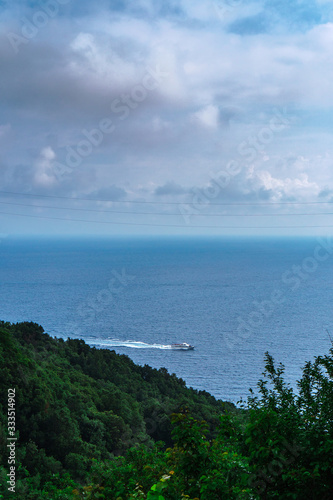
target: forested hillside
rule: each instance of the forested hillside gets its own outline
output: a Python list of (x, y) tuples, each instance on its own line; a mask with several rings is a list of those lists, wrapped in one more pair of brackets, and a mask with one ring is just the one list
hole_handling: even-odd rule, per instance
[[(20, 484), (27, 484), (26, 476), (37, 487), (41, 486), (55, 474), (67, 471), (77, 481), (83, 481), (94, 460), (105, 460), (124, 453), (129, 447), (142, 444), (151, 449), (155, 441), (163, 441), (167, 447), (172, 445), (170, 415), (186, 406), (195, 418), (204, 419), (209, 423), (211, 436), (215, 436), (218, 417), (226, 408), (232, 408), (231, 404), (224, 405), (206, 392), (186, 388), (185, 382), (163, 368), (156, 370), (146, 365), (142, 367), (135, 364), (126, 355), (117, 355), (114, 351), (91, 348), (83, 340), (55, 339), (46, 334), (41, 326), (34, 323), (12, 324), (1, 322), (0, 376), (0, 407), (0, 443), (1, 465), (6, 468), (7, 390), (15, 387), (16, 427), (19, 438), (17, 445), (17, 459), (20, 464), (20, 470), (17, 475)], [(2, 481), (6, 474), (2, 471)]]
[(46, 499), (169, 500), (272, 499), (331, 500), (333, 488), (333, 351), (306, 364), (296, 394), (283, 380), (283, 365), (277, 366), (267, 352), (264, 379), (258, 382), (259, 397), (252, 396), (239, 408), (217, 400), (207, 393), (186, 388), (184, 381), (162, 369), (157, 370), (136, 365), (127, 357), (114, 352), (89, 347), (81, 340), (63, 340), (50, 337), (35, 323), (12, 324), (0, 322), (0, 498), (15, 498), (31, 500)]

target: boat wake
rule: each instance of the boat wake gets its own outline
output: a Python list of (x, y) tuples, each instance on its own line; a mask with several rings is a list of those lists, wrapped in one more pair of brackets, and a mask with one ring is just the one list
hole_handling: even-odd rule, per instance
[(169, 350), (167, 349), (172, 349), (172, 345), (155, 344), (157, 343), (151, 344), (147, 343), (138, 341), (126, 340), (125, 341), (117, 339), (104, 339), (88, 338), (84, 340), (90, 345), (98, 347), (126, 347), (138, 349), (145, 349), (149, 348), (160, 349)]

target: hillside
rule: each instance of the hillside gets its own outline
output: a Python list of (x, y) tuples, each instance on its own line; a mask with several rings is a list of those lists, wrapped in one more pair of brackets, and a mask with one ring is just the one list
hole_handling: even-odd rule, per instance
[(53, 338), (46, 334), (41, 326), (34, 323), (12, 324), (1, 322), (0, 342), (0, 448), (1, 466), (6, 467), (7, 390), (15, 387), (16, 427), (19, 437), (17, 448), (17, 459), (21, 467), (16, 479), (23, 481), (26, 474), (35, 479), (36, 486), (41, 486), (55, 473), (69, 472), (74, 479), (80, 481), (84, 479), (93, 459), (104, 460), (124, 453), (129, 447), (141, 444), (151, 448), (155, 441), (163, 441), (167, 447), (172, 445), (170, 415), (186, 406), (194, 417), (208, 421), (212, 438), (218, 422), (218, 415), (234, 405), (222, 403), (206, 392), (187, 388), (185, 382), (163, 368), (157, 370), (147, 366), (138, 366), (125, 355), (119, 355), (111, 350), (91, 348), (82, 340), (66, 340)]
[(276, 366), (272, 357), (266, 352), (264, 378), (258, 382), (259, 396), (251, 395), (241, 408), (217, 400), (206, 392), (186, 388), (185, 382), (165, 370), (136, 365), (126, 356), (89, 347), (81, 340), (63, 340), (50, 337), (35, 323), (10, 324), (1, 322), (0, 331), (0, 498), (66, 500), (82, 499), (140, 500), (264, 500), (268, 499), (331, 500), (333, 488), (333, 349), (325, 356), (319, 356), (304, 366), (297, 393), (284, 381), (284, 365)]

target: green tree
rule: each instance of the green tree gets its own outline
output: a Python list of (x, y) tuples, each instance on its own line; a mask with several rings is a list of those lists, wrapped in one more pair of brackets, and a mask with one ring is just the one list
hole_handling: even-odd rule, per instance
[(298, 384), (298, 394), (283, 380), (284, 368), (282, 364), (276, 367), (273, 358), (266, 352), (264, 377), (258, 384), (260, 397), (251, 396), (248, 401), (249, 421), (245, 429), (244, 453), (249, 456), (252, 472), (249, 482), (260, 498), (303, 499), (323, 500), (330, 499), (333, 491), (333, 462), (331, 450), (333, 449), (333, 352), (331, 348), (329, 355), (316, 357), (314, 361), (305, 364), (302, 377)]

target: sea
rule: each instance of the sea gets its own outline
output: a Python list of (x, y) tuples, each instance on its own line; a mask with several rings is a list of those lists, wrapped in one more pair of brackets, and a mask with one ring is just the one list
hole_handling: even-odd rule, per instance
[[(147, 237), (87, 238), (15, 238), (9, 236), (0, 238), (0, 278), (1, 284), (0, 319), (11, 322), (32, 321), (38, 323), (53, 337), (84, 339), (89, 345), (127, 355), (137, 364), (166, 369), (184, 380), (189, 387), (207, 391), (219, 399), (236, 403), (247, 399), (250, 387), (255, 393), (265, 366), (265, 353), (269, 352), (276, 362), (285, 365), (285, 380), (296, 390), (305, 363), (329, 352), (333, 335), (333, 241), (329, 238), (198, 238)], [(192, 351), (174, 351), (170, 344), (183, 342), (195, 345)]]

